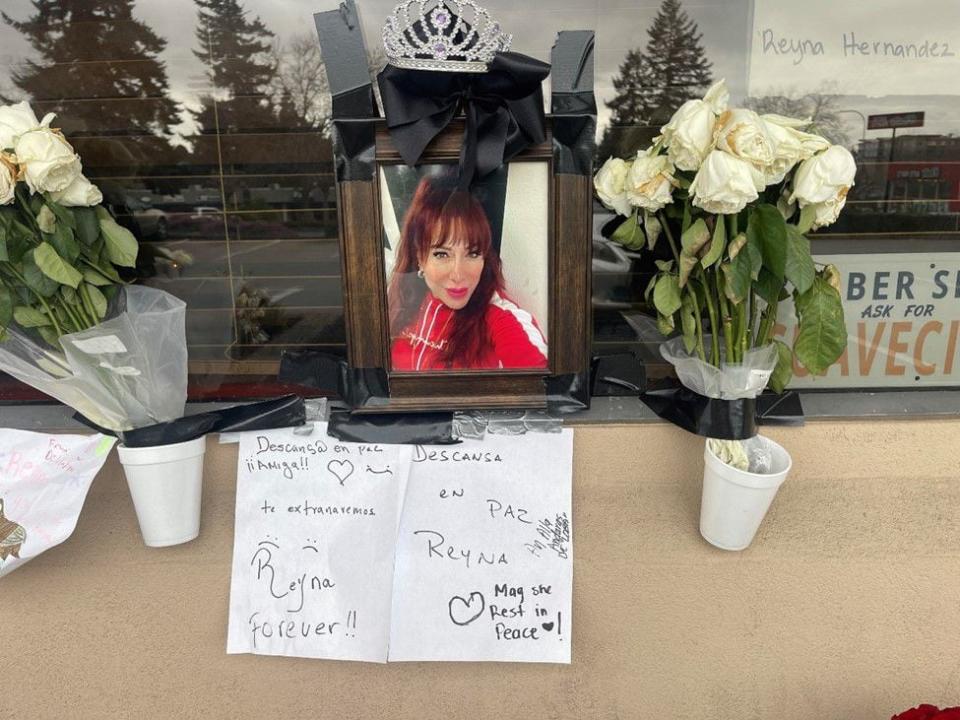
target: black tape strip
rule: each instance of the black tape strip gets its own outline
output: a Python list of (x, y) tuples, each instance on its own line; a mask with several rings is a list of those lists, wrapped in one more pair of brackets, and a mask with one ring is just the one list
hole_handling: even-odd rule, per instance
[(348, 411), (333, 411), (328, 422), (328, 434), (344, 441), (368, 443), (435, 445), (446, 445), (459, 443), (453, 432), (453, 412), (394, 413), (384, 414), (367, 413), (351, 415)]
[(351, 368), (344, 362), (341, 367), (341, 378), (340, 387), (341, 397), (353, 408), (368, 408), (387, 405), (390, 397), (388, 376), (385, 370), (381, 368)]
[(550, 413), (565, 414), (590, 409), (590, 391), (589, 372), (548, 376), (543, 379), (547, 404), (547, 409)]
[(592, 164), (595, 153), (596, 107), (593, 82), (594, 64), (594, 33), (590, 31), (564, 31), (559, 33), (552, 51), (551, 64), (551, 110), (553, 117), (553, 129), (554, 173), (561, 174), (592, 175)]
[(805, 424), (805, 418), (800, 396), (798, 392), (790, 390), (779, 394), (768, 392), (761, 394), (757, 399), (757, 424), (763, 426), (801, 426)]
[(375, 119), (334, 119), (333, 124), (333, 149), (337, 182), (360, 181), (373, 181), (376, 172)]
[(681, 387), (647, 392), (640, 395), (641, 400), (661, 418), (691, 433), (710, 438), (734, 440), (752, 437), (757, 434), (756, 407), (756, 399), (728, 400), (720, 400), (703, 396)]
[(296, 395), (289, 395), (279, 398), (250, 404), (240, 405), (188, 416), (171, 421), (117, 433), (100, 428), (79, 414), (73, 415), (77, 420), (105, 434), (116, 435), (126, 447), (151, 447), (185, 442), (213, 432), (227, 432), (270, 429), (303, 425), (306, 419), (304, 399)]
[(594, 356), (591, 365), (591, 396), (596, 397), (631, 396), (636, 397), (646, 389), (646, 379), (645, 366), (634, 353), (630, 352)]
[(353, 0), (344, 0), (336, 10), (315, 14), (314, 18), (332, 98), (333, 140), (336, 175), (338, 182), (351, 181), (371, 181), (375, 175), (375, 124), (377, 113), (362, 29)]

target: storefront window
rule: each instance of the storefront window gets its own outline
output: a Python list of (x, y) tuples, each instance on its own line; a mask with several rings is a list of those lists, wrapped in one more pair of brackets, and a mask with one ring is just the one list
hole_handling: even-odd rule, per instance
[[(114, 213), (142, 242), (139, 281), (170, 291), (187, 302), (192, 399), (227, 399), (276, 394), (278, 361), (284, 351), (314, 349), (342, 356), (346, 353), (329, 120), (330, 104), (311, 15), (334, 5), (296, 0), (280, 6), (264, 0), (9, 0), (0, 25), (0, 93), (5, 103), (28, 100), (39, 115), (52, 111)], [(851, 340), (844, 374), (838, 367), (824, 380), (797, 380), (802, 387), (871, 387), (957, 384), (960, 290), (960, 97), (944, 68), (960, 49), (958, 9), (951, 2), (901, 3), (915, 21), (908, 33), (899, 12), (885, 15), (817, 0), (798, 5), (782, 0), (547, 3), (522, 9), (505, 0), (484, 3), (515, 36), (513, 49), (546, 60), (558, 29), (596, 29), (599, 161), (612, 154), (624, 156), (647, 144), (680, 104), (725, 77), (734, 105), (813, 119), (820, 133), (852, 150), (860, 170), (839, 223), (815, 234), (814, 253), (836, 260), (848, 278), (864, 276), (864, 299), (846, 295)], [(652, 378), (666, 372), (655, 351), (660, 338), (648, 318), (642, 294), (651, 273), (652, 259), (611, 242), (606, 226), (614, 216), (597, 204), (594, 225), (594, 341), (596, 352), (634, 351), (650, 363)], [(372, 69), (380, 66), (379, 24), (395, 3), (391, 0), (360, 0)], [(14, 402), (40, 396), (6, 378), (0, 384), (0, 398)], [(911, 297), (895, 297), (900, 273), (912, 273)]]

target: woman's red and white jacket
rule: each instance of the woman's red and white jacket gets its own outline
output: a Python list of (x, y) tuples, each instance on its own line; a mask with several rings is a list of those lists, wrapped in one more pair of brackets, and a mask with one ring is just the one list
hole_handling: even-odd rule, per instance
[[(470, 369), (502, 368), (507, 369), (541, 369), (547, 367), (547, 345), (532, 315), (501, 295), (495, 293), (488, 307), (485, 318), (492, 346), (476, 365), (471, 365)], [(393, 370), (423, 371), (438, 369), (468, 369), (465, 365), (453, 363), (452, 368), (442, 360), (456, 311), (450, 308), (428, 292), (416, 317), (394, 341), (391, 349)]]

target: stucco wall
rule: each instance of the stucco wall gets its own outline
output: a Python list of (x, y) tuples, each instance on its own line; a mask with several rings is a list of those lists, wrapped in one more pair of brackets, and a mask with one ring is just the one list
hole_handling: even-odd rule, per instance
[(114, 455), (93, 485), (76, 532), (68, 542), (0, 580), (0, 718), (191, 718), (195, 717), (370, 718), (675, 718), (882, 719), (921, 701), (960, 704), (960, 420), (885, 422), (810, 422), (805, 428), (769, 430), (768, 434), (792, 450), (795, 466), (750, 550), (727, 554), (704, 544), (697, 532), (702, 441), (660, 424), (576, 428), (574, 491), (575, 580), (573, 662), (571, 666), (456, 664), (371, 665), (225, 654), (236, 446), (208, 446), (201, 538), (189, 545), (159, 551), (141, 545), (132, 505)]

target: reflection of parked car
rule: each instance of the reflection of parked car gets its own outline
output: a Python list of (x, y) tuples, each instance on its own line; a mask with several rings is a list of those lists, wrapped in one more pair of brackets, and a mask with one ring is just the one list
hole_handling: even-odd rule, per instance
[(221, 209), (211, 206), (200, 206), (194, 208), (190, 217), (194, 219), (200, 219), (205, 217), (209, 217), (212, 215), (221, 213)]
[(164, 240), (168, 237), (169, 223), (165, 212), (143, 201), (133, 198), (126, 198), (126, 205), (140, 232), (140, 239), (147, 239)]

